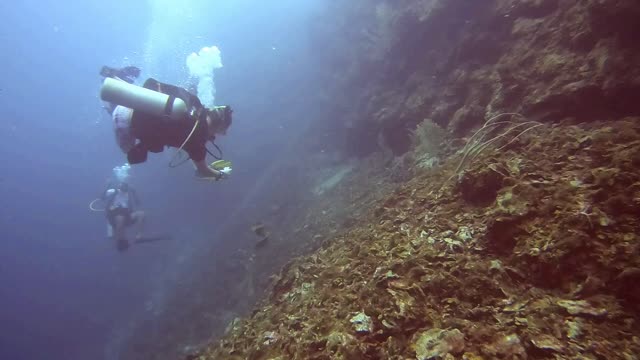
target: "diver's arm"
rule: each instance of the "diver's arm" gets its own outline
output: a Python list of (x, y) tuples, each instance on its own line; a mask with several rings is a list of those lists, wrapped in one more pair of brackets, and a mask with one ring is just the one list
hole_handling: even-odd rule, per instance
[(105, 185), (101, 195), (100, 198), (104, 200), (105, 199), (109, 196), (113, 194), (114, 194), (116, 187), (117, 189), (117, 184), (115, 183), (113, 179), (107, 178), (105, 181)]
[(115, 189), (110, 185), (104, 190), (99, 198), (104, 201), (106, 201), (115, 194)]
[(221, 178), (222, 177), (222, 173), (209, 167), (206, 163), (204, 159), (199, 161), (193, 161), (194, 164), (196, 168), (196, 175), (197, 177), (206, 178), (214, 178), (217, 180)]
[(102, 194), (100, 198), (105, 205), (105, 208), (109, 208), (111, 205), (115, 197), (116, 190), (111, 187), (108, 187)]
[(113, 112), (114, 110), (117, 105), (114, 104), (109, 102), (104, 102), (103, 105), (103, 109), (105, 109), (109, 115), (113, 115)]

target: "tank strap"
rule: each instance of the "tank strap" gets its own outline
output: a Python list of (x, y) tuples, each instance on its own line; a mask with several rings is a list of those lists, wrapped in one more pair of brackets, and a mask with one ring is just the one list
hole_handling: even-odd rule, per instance
[(172, 94), (169, 94), (167, 101), (165, 105), (164, 112), (167, 116), (171, 114), (173, 109), (173, 105), (176, 98), (176, 96)]
[(164, 112), (168, 116), (173, 109), (174, 101), (177, 97), (178, 98), (184, 101), (188, 109), (194, 109), (198, 112), (201, 112), (204, 108), (197, 96), (190, 93), (185, 89), (177, 86), (159, 82), (152, 78), (148, 78), (143, 85), (145, 88), (160, 92), (169, 96), (169, 97), (165, 105)]

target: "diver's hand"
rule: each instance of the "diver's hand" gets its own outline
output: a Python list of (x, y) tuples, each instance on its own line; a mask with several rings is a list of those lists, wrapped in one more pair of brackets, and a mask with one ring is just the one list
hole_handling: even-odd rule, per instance
[(196, 167), (196, 178), (204, 180), (219, 180), (224, 176), (220, 171), (213, 168), (205, 163), (203, 159), (199, 161), (194, 161), (193, 163)]
[(199, 179), (211, 181), (218, 181), (228, 176), (220, 170), (216, 170), (210, 168), (204, 173), (200, 171), (196, 170), (196, 177)]
[(222, 175), (224, 177), (229, 177), (231, 175), (232, 169), (232, 168), (227, 166), (220, 170), (219, 171)]
[(211, 170), (217, 174), (216, 176), (216, 180), (219, 180), (228, 178), (231, 174), (232, 168), (227, 166), (219, 170), (211, 169)]
[(217, 171), (211, 169), (205, 172), (197, 170), (196, 169), (195, 174), (196, 178), (203, 180), (215, 181), (219, 180), (220, 176)]

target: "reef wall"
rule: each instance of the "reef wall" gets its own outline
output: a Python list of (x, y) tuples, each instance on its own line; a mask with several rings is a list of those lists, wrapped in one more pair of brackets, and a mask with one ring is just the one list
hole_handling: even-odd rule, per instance
[[(328, 57), (325, 62), (333, 65), (333, 75), (325, 85), (335, 94), (352, 94), (333, 102), (337, 121), (323, 130), (338, 135), (346, 133), (345, 146), (352, 154), (365, 155), (385, 145), (397, 155), (407, 152), (409, 131), (427, 117), (460, 136), (482, 123), (484, 119), (501, 112), (518, 112), (529, 118), (541, 121), (557, 121), (570, 116), (584, 121), (640, 114), (640, 107), (633, 97), (640, 89), (639, 50), (633, 35), (640, 31), (640, 14), (637, 2), (630, 0), (575, 1), (571, 0), (499, 0), (474, 2), (461, 0), (398, 1), (353, 1), (349, 5), (335, 4), (317, 35)], [(344, 24), (336, 29), (329, 24)]]
[(576, 125), (539, 123), (525, 134), (514, 132), (494, 143), (497, 147), (483, 150), (460, 170), (464, 157), (454, 156), (432, 171), (422, 172), (386, 195), (359, 223), (335, 235), (313, 254), (292, 260), (275, 276), (266, 297), (247, 318), (232, 322), (226, 336), (191, 358), (201, 360), (224, 359), (634, 359), (640, 351), (639, 292), (635, 284), (640, 278), (640, 152), (640, 117), (605, 122), (595, 121)]

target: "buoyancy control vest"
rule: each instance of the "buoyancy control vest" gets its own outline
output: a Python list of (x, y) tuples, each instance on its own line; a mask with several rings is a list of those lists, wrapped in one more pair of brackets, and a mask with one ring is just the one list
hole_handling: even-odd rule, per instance
[[(138, 110), (133, 111), (131, 124), (132, 130), (135, 137), (140, 140), (127, 154), (128, 160), (130, 164), (140, 163), (146, 161), (148, 151), (156, 153), (163, 151), (165, 145), (167, 145), (166, 138), (167, 134), (163, 134), (158, 129), (165, 128), (168, 122), (185, 122), (185, 126), (193, 126), (198, 122), (206, 123), (207, 110), (201, 103), (197, 96), (190, 93), (185, 89), (180, 87), (168, 84), (162, 83), (152, 78), (148, 78), (143, 85), (144, 88), (168, 95), (164, 111), (165, 116), (159, 116), (155, 114), (151, 114)], [(187, 105), (187, 111), (185, 115), (177, 119), (167, 115), (172, 113), (172, 105), (176, 98), (181, 100)]]

